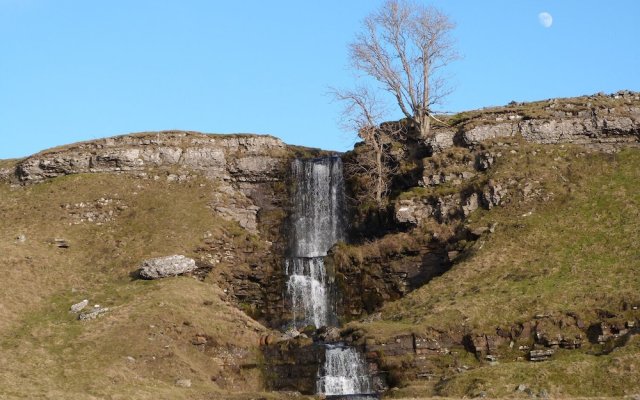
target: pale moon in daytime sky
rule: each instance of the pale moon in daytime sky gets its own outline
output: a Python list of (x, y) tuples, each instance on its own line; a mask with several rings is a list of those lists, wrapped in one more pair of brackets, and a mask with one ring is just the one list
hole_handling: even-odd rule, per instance
[(553, 19), (552, 15), (545, 11), (538, 14), (538, 19), (540, 23), (543, 27), (547, 28), (551, 27), (552, 23), (553, 23)]

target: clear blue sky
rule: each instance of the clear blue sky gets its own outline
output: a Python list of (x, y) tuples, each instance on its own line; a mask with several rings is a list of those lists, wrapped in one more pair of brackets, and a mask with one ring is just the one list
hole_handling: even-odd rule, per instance
[[(274, 134), (288, 143), (340, 150), (350, 149), (356, 135), (340, 131), (338, 120), (341, 108), (326, 95), (328, 86), (348, 87), (353, 77), (347, 66), (347, 45), (358, 31), (362, 18), (380, 5), (382, 0), (265, 1), (125, 0), (92, 1), (80, 0), (0, 0), (0, 158), (21, 157), (55, 145), (139, 131), (181, 129), (217, 133), (249, 132)], [(614, 91), (622, 89), (640, 90), (640, 0), (499, 0), (467, 1), (430, 1), (450, 15), (458, 26), (454, 34), (464, 58), (450, 67), (456, 89), (442, 108), (447, 112), (522, 101)], [(553, 25), (547, 29), (540, 24), (537, 15), (545, 10), (553, 16)]]

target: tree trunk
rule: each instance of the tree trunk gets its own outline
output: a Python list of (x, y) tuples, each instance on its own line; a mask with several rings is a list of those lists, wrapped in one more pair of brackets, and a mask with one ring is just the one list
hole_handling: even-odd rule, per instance
[(382, 204), (383, 184), (384, 186), (383, 178), (384, 180), (383, 171), (383, 164), (382, 166), (383, 158), (383, 146), (381, 143), (376, 145), (376, 166), (377, 170), (376, 189), (376, 202), (380, 208)]
[(418, 121), (420, 134), (420, 138), (422, 139), (426, 139), (430, 137), (431, 135), (431, 123), (429, 115), (425, 113), (420, 116)]

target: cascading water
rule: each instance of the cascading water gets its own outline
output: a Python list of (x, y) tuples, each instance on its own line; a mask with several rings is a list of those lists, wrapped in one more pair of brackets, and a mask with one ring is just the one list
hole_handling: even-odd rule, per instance
[(292, 227), (292, 234), (291, 253), (292, 257), (302, 257), (306, 258), (326, 256), (328, 250), (339, 241), (344, 239), (344, 187), (342, 171), (342, 161), (338, 156), (305, 160), (298, 159), (293, 162), (292, 170), (295, 181)]
[[(344, 239), (344, 188), (341, 158), (334, 156), (307, 160), (295, 160), (292, 165), (294, 181), (293, 210), (291, 221), (291, 232), (290, 255), (285, 264), (285, 271), (288, 277), (287, 290), (291, 300), (293, 315), (293, 325), (297, 328), (312, 324), (319, 327), (335, 324), (337, 319), (330, 288), (331, 284), (326, 273), (323, 258), (331, 247), (339, 241)], [(318, 373), (317, 392), (329, 396), (347, 396), (372, 393), (371, 380), (368, 374), (366, 363), (358, 352), (353, 348), (342, 345), (326, 345), (324, 365)]]
[(317, 381), (317, 388), (318, 392), (326, 395), (367, 394), (372, 392), (370, 376), (369, 376), (366, 365), (360, 354), (354, 348), (341, 346), (327, 345), (325, 359), (325, 363)]
[(336, 319), (329, 293), (329, 283), (326, 276), (323, 258), (334, 244), (344, 239), (344, 226), (343, 222), (344, 208), (344, 187), (342, 173), (342, 163), (340, 157), (327, 157), (309, 160), (295, 160), (291, 166), (295, 184), (293, 198), (293, 210), (291, 222), (291, 230), (290, 257), (286, 260), (285, 271), (288, 276), (287, 289), (292, 302), (294, 327), (301, 327), (312, 324), (319, 328), (333, 323)]
[(286, 261), (285, 269), (289, 279), (287, 285), (288, 292), (291, 297), (293, 313), (294, 325), (305, 325), (312, 324), (318, 327), (327, 325), (328, 321), (327, 311), (329, 304), (326, 275), (322, 258), (293, 258)]

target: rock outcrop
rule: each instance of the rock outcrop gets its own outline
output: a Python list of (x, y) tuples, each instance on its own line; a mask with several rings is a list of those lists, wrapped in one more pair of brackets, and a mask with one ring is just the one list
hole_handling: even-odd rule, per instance
[(451, 127), (434, 129), (435, 135), (426, 143), (434, 154), (455, 145), (468, 147), (476, 146), (486, 140), (519, 136), (529, 142), (541, 144), (555, 144), (568, 143), (595, 146), (603, 148), (620, 145), (640, 144), (640, 92), (621, 91), (610, 95), (602, 94), (572, 98), (551, 99), (544, 101), (528, 103), (511, 103), (504, 107), (497, 107), (461, 113), (453, 119)]
[(267, 384), (270, 390), (286, 391), (296, 391), (308, 394), (316, 394), (316, 381), (319, 368), (324, 362), (325, 356), (325, 348), (313, 342), (313, 340), (305, 335), (301, 335), (295, 338), (267, 345), (262, 347), (263, 353), (270, 372)]
[(36, 182), (62, 175), (82, 173), (113, 172), (140, 172), (159, 167), (183, 167), (190, 170), (201, 171), (211, 178), (243, 182), (259, 182), (275, 180), (281, 173), (282, 159), (286, 154), (286, 145), (276, 137), (255, 135), (208, 135), (195, 132), (167, 131), (165, 132), (135, 134), (79, 143), (39, 153), (22, 160), (16, 167), (17, 178), (22, 182)]
[(350, 319), (374, 312), (386, 302), (397, 300), (447, 270), (450, 264), (446, 251), (441, 247), (411, 240), (403, 236), (395, 238), (390, 237), (385, 241), (360, 247), (339, 246), (334, 249), (330, 257), (325, 258), (325, 264), (329, 271), (334, 271), (337, 288), (337, 302), (338, 314)]
[[(268, 387), (273, 390), (284, 391), (295, 391), (310, 395), (317, 393), (318, 372), (325, 362), (326, 358), (326, 343), (336, 343), (325, 338), (327, 332), (324, 327), (315, 331), (311, 330), (305, 334), (301, 334), (295, 337), (282, 337), (279, 341), (271, 343), (264, 341), (261, 346), (267, 368), (271, 372), (266, 376)], [(367, 371), (372, 380), (372, 389), (379, 394), (388, 389), (386, 371), (381, 370), (378, 365), (379, 359), (376, 354), (363, 345), (358, 345), (356, 350), (365, 356), (366, 366)], [(344, 397), (352, 397), (350, 394)], [(331, 396), (337, 398), (342, 396)]]

